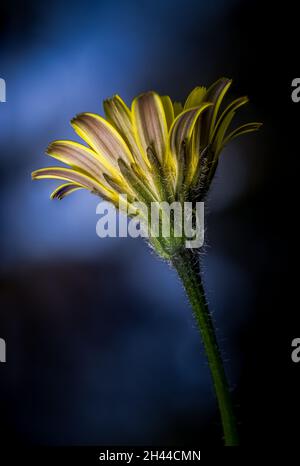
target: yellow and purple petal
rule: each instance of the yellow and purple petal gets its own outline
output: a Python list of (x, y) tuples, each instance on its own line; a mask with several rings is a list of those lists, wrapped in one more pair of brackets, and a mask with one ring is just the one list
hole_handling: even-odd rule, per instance
[(61, 167), (47, 167), (34, 171), (32, 174), (32, 180), (41, 179), (55, 179), (67, 181), (73, 184), (78, 185), (98, 194), (106, 198), (110, 198), (111, 200), (115, 200), (115, 194), (112, 190), (107, 187), (102, 183), (84, 173), (73, 169)]
[(153, 92), (148, 92), (137, 97), (132, 104), (132, 114), (134, 127), (138, 145), (143, 153), (146, 160), (147, 160), (147, 150), (150, 146), (160, 161), (163, 162), (166, 157), (168, 134), (167, 122), (163, 105), (160, 96)]
[(132, 154), (136, 162), (144, 163), (144, 161), (136, 140), (133, 127), (132, 120), (131, 112), (125, 103), (120, 96), (116, 95), (113, 98), (107, 99), (103, 102), (104, 111), (107, 119), (111, 124), (119, 133), (126, 143)]
[(78, 135), (84, 139), (93, 150), (112, 163), (116, 168), (118, 158), (123, 158), (124, 160), (132, 162), (133, 158), (131, 153), (127, 145), (124, 140), (118, 132), (112, 125), (99, 115), (90, 113), (82, 113), (73, 119), (71, 123)]
[(59, 186), (51, 193), (50, 198), (51, 199), (56, 199), (61, 200), (68, 195), (76, 191), (81, 189), (85, 189), (85, 187), (74, 183), (66, 183), (64, 184)]
[(204, 102), (198, 107), (197, 107), (183, 111), (174, 121), (169, 134), (170, 149), (174, 157), (178, 157), (183, 141), (184, 141), (188, 144), (192, 135), (193, 130), (196, 122), (202, 112), (212, 105), (212, 104), (208, 102)]

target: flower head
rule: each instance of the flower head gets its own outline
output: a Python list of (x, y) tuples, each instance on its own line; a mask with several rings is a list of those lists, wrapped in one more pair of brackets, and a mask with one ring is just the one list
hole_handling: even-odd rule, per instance
[[(56, 166), (36, 170), (32, 174), (33, 179), (51, 178), (65, 181), (51, 193), (51, 198), (61, 199), (78, 189), (86, 189), (119, 207), (121, 198), (125, 208), (137, 201), (148, 205), (152, 202), (194, 202), (203, 200), (209, 188), (216, 169), (221, 151), (227, 143), (242, 134), (257, 130), (261, 123), (248, 123), (230, 131), (229, 128), (237, 109), (248, 102), (248, 97), (237, 98), (221, 110), (222, 101), (232, 81), (222, 77), (209, 88), (196, 87), (189, 95), (183, 107), (179, 102), (172, 102), (169, 96), (160, 96), (154, 92), (148, 92), (135, 97), (130, 109), (118, 95), (104, 101), (105, 118), (93, 113), (83, 113), (76, 116), (71, 122), (75, 131), (84, 141), (86, 145), (67, 140), (52, 141), (47, 150), (47, 154), (71, 168)], [(157, 243), (150, 240), (161, 255), (168, 255), (170, 251), (170, 244), (163, 244), (162, 240)]]

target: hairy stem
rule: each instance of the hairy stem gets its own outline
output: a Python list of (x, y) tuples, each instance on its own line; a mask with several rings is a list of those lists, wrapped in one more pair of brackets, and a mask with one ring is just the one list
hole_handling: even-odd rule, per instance
[(226, 446), (231, 446), (238, 445), (238, 439), (236, 421), (233, 412), (232, 404), (227, 380), (219, 348), (217, 342), (213, 325), (206, 300), (203, 286), (199, 270), (199, 265), (191, 250), (186, 249), (171, 260), (183, 284), (192, 307), (195, 319), (199, 328), (206, 354), (217, 399), (220, 412), (224, 435), (224, 441)]

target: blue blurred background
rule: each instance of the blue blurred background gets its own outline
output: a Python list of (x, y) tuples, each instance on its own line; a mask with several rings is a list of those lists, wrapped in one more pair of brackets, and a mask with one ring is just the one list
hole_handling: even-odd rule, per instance
[(97, 238), (95, 229), (97, 198), (81, 191), (60, 202), (50, 202), (49, 195), (55, 183), (48, 181), (31, 183), (30, 172), (53, 163), (43, 154), (49, 142), (55, 139), (77, 139), (69, 123), (72, 116), (84, 111), (102, 113), (102, 100), (118, 92), (128, 103), (140, 92), (152, 89), (182, 101), (194, 86), (210, 84), (221, 76), (233, 78), (232, 98), (248, 93), (251, 103), (240, 118), (265, 121), (264, 134), (247, 136), (225, 149), (206, 207), (206, 244), (202, 256), (205, 284), (213, 313), (242, 431), (251, 419), (251, 412), (239, 409), (243, 399), (247, 403), (250, 388), (243, 368), (254, 369), (257, 363), (256, 355), (245, 342), (258, 338), (255, 321), (263, 277), (274, 266), (273, 249), (278, 239), (273, 216), (266, 220), (265, 211), (275, 184), (274, 172), (270, 172), (271, 150), (265, 141), (275, 129), (269, 122), (273, 112), (263, 95), (268, 79), (263, 57), (267, 42), (262, 45), (264, 17), (258, 16), (259, 4), (254, 2), (251, 10), (238, 0), (109, 1), (40, 2), (13, 0), (1, 7), (1, 76), (7, 83), (7, 103), (0, 104), (1, 202), (1, 298), (0, 335), (7, 341), (7, 364), (1, 367), (0, 393), (3, 403), (4, 435), (9, 440), (32, 444), (178, 444), (200, 441), (220, 443), (221, 431), (207, 365), (191, 312), (175, 273), (153, 255), (142, 240)]

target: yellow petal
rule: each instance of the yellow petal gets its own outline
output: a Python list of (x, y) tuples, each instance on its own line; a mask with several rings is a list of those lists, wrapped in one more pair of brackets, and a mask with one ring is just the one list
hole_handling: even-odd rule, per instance
[(181, 112), (182, 114), (183, 108), (183, 106), (181, 102), (175, 101), (173, 104), (174, 118), (176, 118)]
[(85, 187), (74, 183), (67, 183), (57, 187), (51, 194), (50, 197), (52, 199), (57, 199), (61, 200), (68, 195), (77, 190), (81, 189), (85, 189)]
[(226, 78), (221, 78), (213, 84), (208, 90), (206, 95), (205, 100), (213, 103), (214, 105), (208, 111), (205, 116), (202, 130), (204, 138), (204, 144), (207, 144), (209, 142), (213, 132), (218, 112), (223, 99), (232, 82), (233, 81)]
[(219, 146), (221, 144), (225, 134), (237, 110), (242, 106), (248, 103), (249, 99), (245, 95), (243, 97), (236, 99), (229, 104), (222, 113), (214, 127), (213, 132), (211, 136), (211, 142), (214, 143), (214, 147)]
[(195, 87), (191, 92), (187, 98), (184, 107), (185, 110), (188, 109), (198, 106), (203, 102), (206, 95), (206, 88), (204, 87)]
[(144, 160), (142, 156), (135, 137), (134, 130), (132, 122), (131, 112), (123, 100), (116, 94), (112, 99), (106, 99), (103, 103), (103, 105), (106, 117), (111, 124), (115, 127), (122, 137), (127, 144), (133, 155), (135, 160), (143, 164)]
[(262, 125), (262, 123), (256, 122), (252, 122), (254, 123), (249, 123), (242, 125), (234, 130), (225, 138), (223, 146), (227, 144), (230, 141), (241, 135), (255, 131), (259, 130)]
[(88, 113), (83, 113), (74, 118), (71, 123), (77, 134), (85, 140), (93, 150), (97, 152), (108, 160), (116, 167), (118, 158), (122, 158), (125, 160), (133, 161), (133, 158), (127, 145), (116, 129), (102, 117), (96, 114)]
[(63, 180), (80, 185), (91, 191), (95, 192), (104, 197), (114, 200), (116, 193), (109, 189), (103, 184), (91, 177), (77, 170), (61, 167), (48, 167), (37, 170), (32, 173), (32, 179), (58, 179)]
[(229, 127), (234, 116), (234, 112), (230, 112), (223, 118), (222, 122), (218, 128), (214, 139), (212, 139), (212, 149), (215, 153), (217, 157), (222, 148), (225, 135)]
[(149, 92), (138, 96), (140, 97), (135, 98), (132, 104), (132, 115), (136, 138), (146, 160), (148, 159), (146, 154), (148, 146), (152, 148), (161, 162), (165, 159), (166, 155), (168, 130), (166, 118), (163, 105), (160, 96), (153, 92)]
[(178, 156), (181, 149), (182, 142), (185, 141), (188, 143), (190, 139), (196, 122), (201, 113), (207, 108), (213, 104), (206, 102), (197, 107), (190, 109), (184, 111), (175, 119), (171, 128), (169, 138), (171, 151), (176, 158)]
[(103, 171), (108, 168), (113, 171), (114, 167), (104, 158), (100, 158), (93, 150), (76, 142), (65, 140), (59, 140), (51, 143), (47, 149), (47, 154), (66, 164), (67, 164), (74, 168), (79, 168), (95, 178), (103, 179)]
[(161, 96), (161, 100), (163, 105), (166, 119), (168, 129), (170, 128), (173, 122), (174, 118), (174, 111), (173, 104), (169, 96)]

